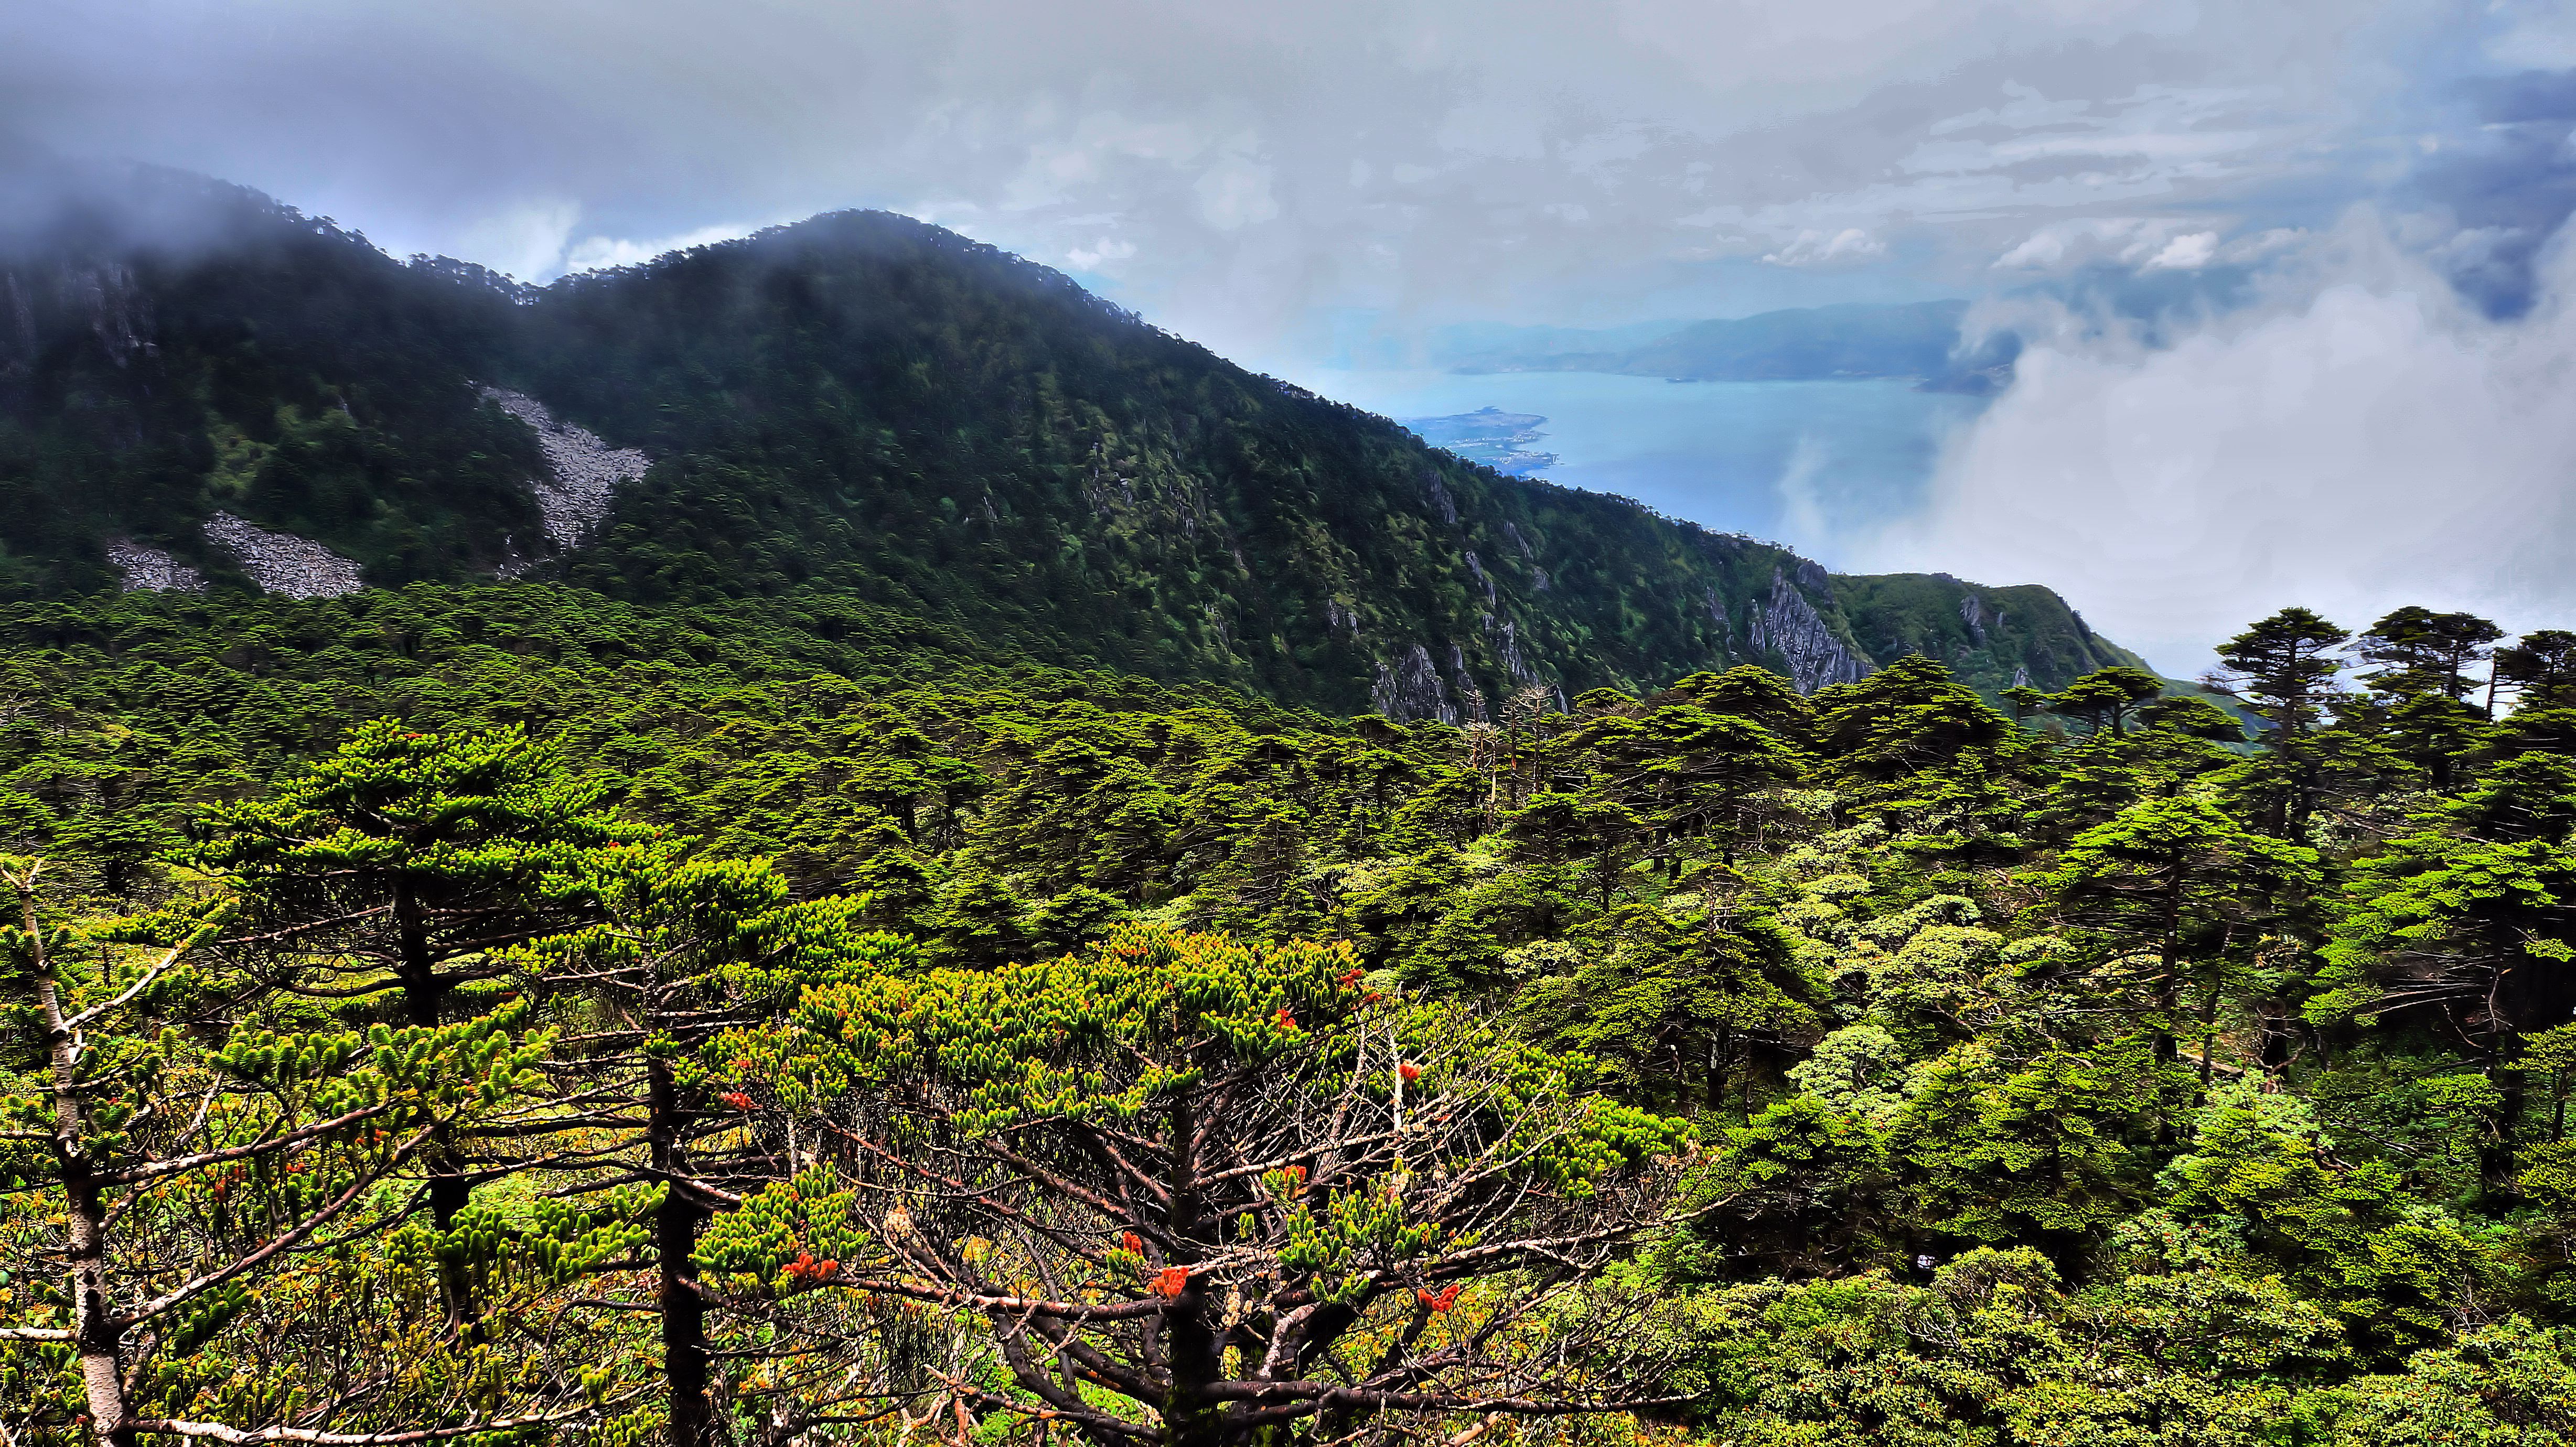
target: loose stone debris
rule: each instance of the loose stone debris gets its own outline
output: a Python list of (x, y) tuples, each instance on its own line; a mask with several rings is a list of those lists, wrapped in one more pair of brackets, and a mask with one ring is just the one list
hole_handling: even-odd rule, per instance
[(126, 539), (113, 539), (105, 545), (106, 558), (120, 571), (122, 591), (204, 591), (206, 584), (199, 570), (178, 561), (171, 553)]
[(616, 485), (642, 476), (651, 463), (644, 452), (632, 448), (612, 449), (590, 430), (557, 422), (542, 402), (519, 392), (484, 386), (479, 394), (532, 427), (545, 457), (552, 477), (531, 479), (547, 536), (561, 547), (577, 547), (587, 540), (607, 517)]
[(207, 539), (235, 557), (244, 571), (264, 592), (298, 598), (333, 597), (361, 591), (360, 565), (315, 542), (287, 534), (266, 531), (228, 512), (218, 512), (202, 526)]

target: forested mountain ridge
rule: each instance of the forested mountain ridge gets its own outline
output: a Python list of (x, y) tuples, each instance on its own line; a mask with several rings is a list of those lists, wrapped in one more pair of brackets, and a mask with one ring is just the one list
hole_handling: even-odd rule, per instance
[[(1853, 678), (1929, 640), (1989, 693), (2022, 677), (2049, 689), (2129, 656), (2092, 637), (2043, 589), (2017, 605), (1996, 593), (1838, 581), (1785, 549), (1660, 518), (1629, 502), (1501, 476), (1423, 444), (1393, 424), (1251, 374), (1098, 301), (1056, 273), (900, 216), (848, 212), (536, 291), (454, 262), (395, 263), (356, 236), (234, 187), (152, 173), (9, 238), (0, 287), (0, 506), (25, 523), (0, 540), (0, 590), (25, 598), (113, 587), (138, 545), (220, 586), (243, 582), (241, 545), (208, 538), (207, 522), (325, 546), (317, 592), (354, 570), (369, 585), (550, 575), (636, 602), (833, 592), (946, 622), (1032, 658), (1230, 684), (1334, 712), (1472, 721), (1528, 686), (1562, 697), (1753, 660), (1812, 688)], [(531, 490), (550, 468), (538, 407), (650, 462), (597, 524), (570, 533)]]

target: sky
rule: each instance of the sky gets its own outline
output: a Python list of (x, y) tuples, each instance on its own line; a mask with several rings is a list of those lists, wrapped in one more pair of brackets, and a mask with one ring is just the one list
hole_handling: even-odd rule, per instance
[(452, 0), (421, 7), (297, 0), (0, 4), (0, 130), (70, 155), (150, 161), (234, 179), (360, 230), (391, 252), (454, 254), (537, 282), (852, 205), (894, 208), (1027, 255), (1249, 366), (1301, 381), (1412, 363), (1439, 328), (1488, 323), (1597, 327), (1839, 302), (1968, 298), (1972, 327), (2011, 327), (2031, 343), (2012, 385), (1943, 449), (1916, 500), (1832, 539), (1836, 564), (2055, 585), (2099, 628), (2174, 672), (2198, 671), (2214, 638), (2292, 601), (2356, 625), (2405, 600), (2486, 609), (2513, 627), (2576, 622), (2576, 258), (2576, 0), (1598, 0), (1315, 0), (1291, 6), (1189, 3)]

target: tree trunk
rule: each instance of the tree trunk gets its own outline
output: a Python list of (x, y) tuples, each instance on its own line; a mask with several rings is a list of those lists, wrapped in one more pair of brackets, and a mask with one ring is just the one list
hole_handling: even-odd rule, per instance
[(2221, 990), (2218, 982), (2213, 978), (2202, 1015), (2198, 1082), (2198, 1088), (2193, 1102), (2195, 1110), (2206, 1104), (2213, 1071), (2212, 1058), (2216, 1019)]
[(2158, 1013), (2153, 1043), (2155, 1058), (2161, 1063), (2171, 1063), (2179, 1058), (2173, 1026), (2178, 1003), (2177, 979), (2183, 882), (2182, 865), (2177, 861), (2172, 867), (2164, 890), (2160, 968), (2155, 1007)]
[(74, 1307), (74, 1353), (92, 1431), (99, 1442), (128, 1447), (136, 1440), (128, 1426), (121, 1352), (123, 1327), (114, 1309), (105, 1266), (108, 1233), (105, 1195), (86, 1146), (86, 1117), (74, 1038), (63, 1013), (30, 884), (21, 887), (23, 924), (34, 957), (30, 961), (41, 1026), (46, 1033), (54, 1125), (51, 1143), (67, 1203), (66, 1289)]
[(710, 1439), (709, 1361), (704, 1301), (697, 1290), (693, 1251), (705, 1212), (686, 1192), (678, 1178), (684, 1171), (680, 1142), (688, 1114), (680, 1107), (676, 1083), (667, 1060), (648, 1060), (648, 1136), (653, 1168), (663, 1181), (665, 1193), (655, 1219), (661, 1335), (668, 1392), (668, 1440), (672, 1447), (705, 1447)]
[(1722, 1025), (1711, 1043), (1704, 1089), (1705, 1108), (1714, 1116), (1724, 1110), (1729, 1073), (1727, 1067), (1732, 1048), (1732, 1027)]
[[(2176, 976), (2178, 961), (2184, 865), (2178, 859), (2172, 864), (2165, 891), (2161, 964), (2155, 1006), (2157, 1016), (2153, 1038), (2153, 1056), (2159, 1066), (2175, 1064), (2180, 1058), (2173, 1020), (2179, 1004)], [(2160, 1084), (2157, 1133), (2158, 1145), (2172, 1146), (2178, 1135), (2170, 1111), (2164, 1108)]]
[[(398, 933), (406, 1024), (428, 1029), (442, 1023), (447, 984), (438, 974), (429, 942), (425, 913), (407, 880), (396, 882), (393, 906)], [(444, 1238), (469, 1203), (471, 1184), (464, 1170), (451, 1132), (444, 1125), (437, 1130), (425, 1158), (428, 1202), (435, 1226)], [(448, 1330), (461, 1336), (473, 1330), (477, 1311), (465, 1262), (442, 1252), (439, 1263), (439, 1277)]]
[(2262, 1036), (2260, 1047), (2260, 1063), (2267, 1076), (2277, 1077), (2287, 1066), (2292, 1056), (2291, 1043), (2296, 1026), (2276, 1001), (2266, 1000), (2261, 1006)]
[(2488, 1191), (2501, 1195), (2516, 1195), (2516, 1141), (2527, 1098), (2526, 1072), (2520, 1068), (2520, 1035), (2503, 1031), (2489, 1075), (2502, 1095), (2492, 1123), (2492, 1135), (2481, 1151), (2482, 1176)]
[[(1218, 1447), (1224, 1436), (1219, 1407), (1208, 1391), (1222, 1377), (1222, 1338), (1211, 1324), (1206, 1281), (1187, 1260), (1167, 1258), (1172, 1266), (1191, 1271), (1162, 1314), (1165, 1354), (1171, 1389), (1162, 1413), (1168, 1447)], [(1195, 1166), (1196, 1114), (1187, 1098), (1175, 1102), (1169, 1111), (1170, 1170), (1166, 1185), (1169, 1203), (1166, 1220), (1169, 1249), (1177, 1258), (1199, 1246), (1206, 1226)]]

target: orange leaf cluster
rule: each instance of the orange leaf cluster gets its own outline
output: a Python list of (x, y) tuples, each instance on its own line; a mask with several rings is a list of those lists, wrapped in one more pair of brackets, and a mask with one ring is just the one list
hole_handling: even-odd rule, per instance
[(796, 1259), (788, 1263), (785, 1268), (787, 1274), (799, 1280), (822, 1281), (830, 1278), (838, 1272), (838, 1262), (834, 1259), (826, 1258), (818, 1261), (809, 1251), (800, 1250)]

